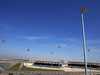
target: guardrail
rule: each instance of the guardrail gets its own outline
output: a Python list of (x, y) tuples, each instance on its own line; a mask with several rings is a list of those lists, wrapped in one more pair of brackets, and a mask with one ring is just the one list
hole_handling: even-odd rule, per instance
[[(60, 73), (56, 72), (34, 72), (27, 71), (23, 72), (15, 72), (15, 74), (25, 74), (29, 75), (27, 74), (38, 75), (59, 75), (57, 74), (64, 75), (85, 75), (85, 73), (81, 73), (80, 71), (80, 73), (74, 72), (65, 72), (61, 73), (60, 71)], [(96, 74), (87, 74), (90, 75), (98, 75)]]
[[(43, 71), (4, 71), (0, 74), (2, 75), (6, 75), (4, 74), (10, 75), (8, 74), (12, 73), (12, 75), (59, 75), (57, 74), (62, 75), (85, 75), (85, 73), (83, 72), (62, 72), (58, 73), (60, 72), (56, 72), (50, 71), (52, 72), (46, 71), (41, 72)], [(88, 75), (100, 75), (100, 73), (90, 73), (92, 74), (88, 73)]]

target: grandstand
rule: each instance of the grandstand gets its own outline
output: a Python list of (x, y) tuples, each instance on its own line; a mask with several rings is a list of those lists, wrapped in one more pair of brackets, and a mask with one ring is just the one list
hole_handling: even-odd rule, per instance
[[(85, 67), (84, 62), (80, 62), (70, 61), (67, 62), (63, 61), (59, 62), (55, 61), (48, 61), (34, 60), (35, 61), (31, 60), (32, 61), (28, 60), (27, 61), (25, 60), (26, 61), (22, 60), (17, 60), (13, 59), (15, 60), (5, 60), (1, 61), (0, 66), (1, 67), (4, 69), (10, 68), (11, 66), (17, 63), (24, 63), (24, 66), (32, 66), (43, 67), (56, 68), (60, 68), (58, 67), (63, 68), (63, 67), (76, 68), (84, 68)], [(93, 62), (89, 63), (88, 61), (87, 66), (89, 70), (89, 68), (94, 69), (99, 69), (100, 71), (100, 63), (91, 63)]]
[[(85, 67), (84, 62), (79, 62), (71, 61), (65, 62), (61, 62), (47, 61), (43, 61), (37, 60), (39, 61), (35, 61), (30, 65), (32, 66), (45, 67), (54, 68), (65, 67), (78, 68), (84, 68)], [(96, 69), (100, 69), (100, 63), (87, 63), (87, 67), (90, 68)], [(29, 65), (31, 64), (26, 64)]]

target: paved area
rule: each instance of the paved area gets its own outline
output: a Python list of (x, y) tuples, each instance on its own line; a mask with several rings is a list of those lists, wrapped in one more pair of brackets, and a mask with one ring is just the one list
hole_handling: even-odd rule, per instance
[[(55, 71), (50, 72), (49, 70), (48, 72), (46, 71), (41, 72), (43, 71), (39, 72), (41, 71), (5, 71), (0, 74), (2, 75), (8, 75), (9, 73), (13, 73), (13, 75), (85, 75), (84, 72), (59, 72), (61, 73), (57, 72), (53, 72)], [(92, 75), (100, 75), (100, 73), (92, 73)], [(90, 75), (90, 73), (87, 74)]]

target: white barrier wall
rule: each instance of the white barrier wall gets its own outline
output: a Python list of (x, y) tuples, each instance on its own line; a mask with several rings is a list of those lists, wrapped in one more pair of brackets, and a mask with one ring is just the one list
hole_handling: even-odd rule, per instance
[(24, 63), (24, 66), (32, 66), (34, 64), (32, 63)]

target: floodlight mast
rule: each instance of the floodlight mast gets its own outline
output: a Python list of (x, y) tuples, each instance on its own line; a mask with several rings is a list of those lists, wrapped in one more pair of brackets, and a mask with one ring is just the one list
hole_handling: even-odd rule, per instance
[(2, 56), (3, 46), (6, 41), (5, 39), (2, 39), (1, 51), (1, 58), (2, 60)]
[(58, 46), (59, 50), (59, 71), (58, 75), (60, 75), (60, 63), (61, 65), (60, 60), (60, 53), (61, 45)]
[(84, 53), (84, 57), (85, 69), (85, 75), (87, 75), (87, 65), (86, 52), (85, 39), (85, 35), (84, 26), (83, 13), (86, 14), (87, 12), (86, 8), (79, 6), (79, 9), (81, 13), (82, 19), (82, 24), (83, 36), (83, 45)]
[(90, 49), (88, 49), (88, 52), (89, 54), (88, 54), (90, 66), (90, 74), (92, 75), (91, 70), (91, 65), (90, 58)]

